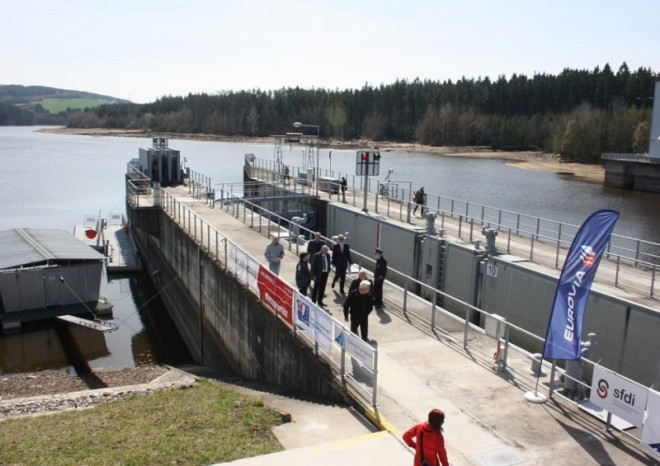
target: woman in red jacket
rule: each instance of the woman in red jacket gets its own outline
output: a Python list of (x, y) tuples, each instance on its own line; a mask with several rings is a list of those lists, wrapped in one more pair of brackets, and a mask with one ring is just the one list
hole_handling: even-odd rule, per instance
[(414, 466), (449, 466), (442, 433), (442, 427), (445, 415), (443, 411), (438, 409), (433, 409), (428, 416), (428, 422), (423, 422), (412, 427), (403, 434), (403, 441), (410, 447), (415, 449)]

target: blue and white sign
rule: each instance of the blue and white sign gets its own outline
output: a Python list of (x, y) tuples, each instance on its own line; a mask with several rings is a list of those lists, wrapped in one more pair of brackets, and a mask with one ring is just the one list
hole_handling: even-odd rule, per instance
[(604, 209), (595, 212), (586, 220), (576, 235), (568, 252), (564, 266), (560, 275), (550, 316), (543, 353), (543, 357), (547, 359), (570, 360), (578, 360), (581, 356), (581, 345), (582, 323), (588, 295), (601, 258), (619, 215), (616, 211)]
[(317, 343), (322, 348), (329, 352), (332, 346), (333, 336), (333, 325), (332, 317), (297, 291), (295, 290), (293, 304), (294, 308), (295, 324), (301, 331), (307, 335), (309, 339)]
[(642, 447), (652, 452), (660, 458), (660, 392), (649, 390), (648, 393), (646, 412), (642, 433)]
[(620, 376), (617, 374), (606, 369), (601, 366), (595, 365), (592, 380), (590, 396), (590, 401), (620, 418), (625, 420), (638, 427), (642, 427), (644, 412), (647, 403), (648, 389)]

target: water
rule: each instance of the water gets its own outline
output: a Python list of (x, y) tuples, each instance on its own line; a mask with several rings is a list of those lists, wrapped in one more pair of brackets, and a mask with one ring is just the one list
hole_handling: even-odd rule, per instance
[[(138, 149), (151, 146), (151, 138), (97, 137), (42, 133), (31, 127), (0, 127), (0, 165), (4, 172), (0, 190), (0, 231), (18, 227), (60, 229), (72, 232), (75, 225), (82, 223), (83, 216), (124, 212), (125, 194), (124, 178), (127, 161), (138, 156)], [(517, 169), (497, 160), (456, 158), (414, 153), (382, 152), (379, 180), (383, 180), (389, 169), (394, 169), (391, 179), (410, 183), (413, 190), (423, 185), (430, 193), (579, 225), (593, 211), (602, 208), (612, 208), (622, 213), (614, 233), (654, 241), (660, 220), (656, 214), (660, 205), (660, 195), (627, 191), (579, 181), (561, 175)], [(106, 335), (78, 328), (71, 331), (73, 341), (82, 351), (93, 369), (108, 369), (134, 366), (151, 362), (182, 363), (190, 359), (161, 302), (145, 277), (104, 280), (101, 291), (114, 304), (113, 321), (119, 325), (118, 331)], [(216, 142), (170, 139), (170, 147), (179, 150), (191, 169), (210, 177), (215, 187), (225, 183), (241, 183), (245, 153), (253, 153), (259, 158), (273, 160), (274, 144)], [(19, 336), (0, 337), (0, 372), (51, 369), (74, 371), (65, 357), (53, 329), (32, 326)], [(351, 174), (355, 173), (355, 151), (333, 150), (331, 160), (327, 150), (320, 150), (320, 169)], [(282, 154), (284, 164), (302, 166), (303, 149), (298, 146), (285, 146)]]

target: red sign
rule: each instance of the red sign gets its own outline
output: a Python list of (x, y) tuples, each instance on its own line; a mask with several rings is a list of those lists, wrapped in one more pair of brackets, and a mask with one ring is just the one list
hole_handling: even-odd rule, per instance
[(257, 283), (260, 294), (261, 300), (272, 309), (276, 312), (276, 314), (292, 326), (293, 324), (292, 301), (294, 290), (287, 284), (269, 270), (263, 266), (260, 266), (257, 279)]

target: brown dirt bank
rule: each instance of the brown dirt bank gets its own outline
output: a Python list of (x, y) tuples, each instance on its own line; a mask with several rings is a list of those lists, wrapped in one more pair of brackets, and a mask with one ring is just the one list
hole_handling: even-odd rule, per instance
[[(322, 140), (321, 144), (326, 148), (353, 149), (378, 146), (382, 152), (411, 152), (434, 154), (441, 156), (493, 159), (506, 160), (507, 164), (516, 168), (554, 173), (564, 176), (568, 176), (584, 181), (603, 184), (605, 175), (605, 171), (603, 165), (597, 164), (563, 163), (556, 155), (532, 151), (497, 151), (487, 147), (470, 147), (430, 146), (421, 144), (380, 141), (360, 140), (352, 141)], [(273, 144), (273, 139), (269, 137), (256, 138), (202, 134), (172, 133), (146, 133), (140, 130), (127, 130), (95, 128), (91, 129), (55, 127), (41, 129), (42, 131), (63, 134), (71, 134), (95, 136), (113, 136), (147, 138), (156, 137), (166, 137), (180, 139), (189, 139), (211, 141), (246, 142)]]

